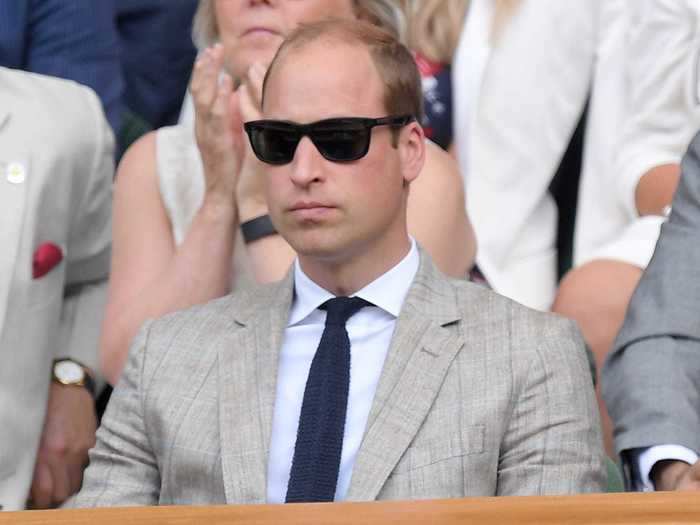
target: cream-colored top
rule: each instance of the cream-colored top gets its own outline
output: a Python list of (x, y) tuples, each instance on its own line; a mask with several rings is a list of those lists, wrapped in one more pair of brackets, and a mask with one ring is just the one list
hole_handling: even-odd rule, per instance
[[(161, 128), (156, 131), (156, 153), (157, 173), (162, 200), (171, 223), (173, 235), (176, 245), (181, 245), (192, 222), (203, 201), (205, 185), (202, 161), (194, 136), (194, 129), (191, 123), (184, 123), (174, 126)], [(242, 239), (242, 235), (238, 234), (235, 241), (232, 265), (232, 289), (239, 288), (244, 284), (252, 282), (253, 276)]]

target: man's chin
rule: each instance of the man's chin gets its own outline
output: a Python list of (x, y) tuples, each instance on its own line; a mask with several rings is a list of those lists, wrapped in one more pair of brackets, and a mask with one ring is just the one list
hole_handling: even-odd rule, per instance
[(298, 256), (321, 261), (333, 261), (340, 257), (345, 253), (344, 244), (338, 237), (327, 231), (307, 231), (309, 230), (285, 237)]

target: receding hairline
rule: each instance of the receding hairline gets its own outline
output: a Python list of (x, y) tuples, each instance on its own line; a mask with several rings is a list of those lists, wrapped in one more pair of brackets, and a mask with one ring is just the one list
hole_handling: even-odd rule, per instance
[[(335, 46), (340, 45), (364, 50), (374, 71), (379, 78), (380, 70), (372, 54), (371, 47), (354, 33), (348, 30), (346, 25), (347, 21), (330, 19), (323, 22), (311, 24), (300, 28), (303, 38), (295, 38), (282, 44), (276, 53), (266, 73), (263, 84), (263, 89), (261, 101), (261, 107), (264, 103), (268, 84), (274, 70), (279, 69), (289, 57), (309, 47), (319, 44), (331, 44)], [(382, 29), (364, 22), (351, 22), (365, 25), (377, 34), (382, 34), (393, 39), (391, 34)], [(330, 30), (313, 31), (318, 27), (330, 27)]]

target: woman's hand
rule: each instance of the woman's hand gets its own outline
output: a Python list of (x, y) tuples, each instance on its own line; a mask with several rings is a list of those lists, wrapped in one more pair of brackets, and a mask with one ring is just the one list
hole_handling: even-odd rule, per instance
[[(264, 174), (261, 169), (261, 162), (255, 157), (247, 137), (244, 137), (245, 143), (242, 164), (236, 190), (237, 207), (241, 223), (267, 213), (267, 206), (264, 188)], [(266, 69), (263, 65), (256, 63), (250, 68), (246, 77), (238, 90), (238, 98), (243, 122), (260, 119), (262, 111), (261, 107), (262, 91), (262, 86)]]
[(238, 93), (233, 90), (233, 82), (229, 74), (223, 73), (223, 47), (218, 44), (204, 51), (195, 64), (191, 85), (191, 89), (195, 110), (195, 137), (202, 157), (205, 180), (205, 199), (212, 200), (234, 206), (236, 187), (244, 153), (244, 145), (241, 113)]

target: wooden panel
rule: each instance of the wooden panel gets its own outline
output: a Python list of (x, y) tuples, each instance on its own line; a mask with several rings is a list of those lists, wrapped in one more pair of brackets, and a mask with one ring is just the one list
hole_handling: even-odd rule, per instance
[(11, 512), (0, 512), (0, 524), (30, 525), (51, 523), (56, 524), (143, 525), (167, 523), (182, 525), (206, 524), (213, 525), (236, 523), (244, 525), (303, 524), (333, 525), (359, 523), (368, 525), (384, 523), (405, 525), (432, 524), (468, 524), (499, 525), (511, 523), (541, 525), (565, 523), (569, 525), (598, 523), (619, 524), (679, 524), (700, 522), (700, 496), (694, 493), (650, 493), (646, 494), (609, 494), (577, 496), (481, 498), (421, 501), (322, 504), (266, 505), (242, 505), (199, 507), (189, 506), (113, 508)]

